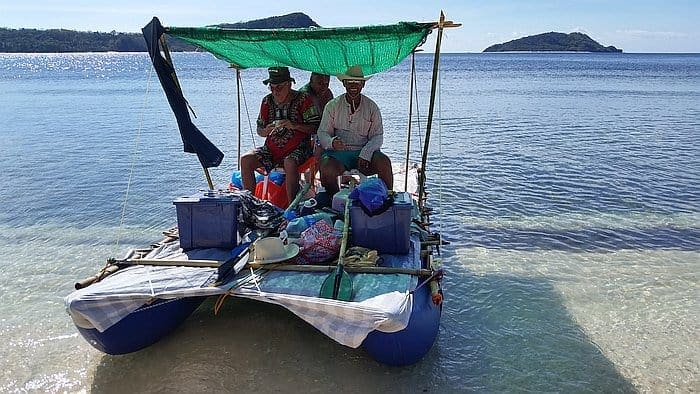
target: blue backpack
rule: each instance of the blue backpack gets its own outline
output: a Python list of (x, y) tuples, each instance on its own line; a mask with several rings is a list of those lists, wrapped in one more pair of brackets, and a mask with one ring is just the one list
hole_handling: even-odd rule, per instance
[(349, 195), (349, 199), (358, 201), (358, 204), (369, 217), (374, 216), (382, 213), (392, 206), (394, 202), (392, 197), (389, 193), (385, 184), (380, 178), (376, 178), (367, 178), (354, 189)]

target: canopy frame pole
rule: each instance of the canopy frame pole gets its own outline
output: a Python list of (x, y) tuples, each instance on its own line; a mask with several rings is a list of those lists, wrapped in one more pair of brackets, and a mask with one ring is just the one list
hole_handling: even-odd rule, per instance
[(404, 171), (405, 171), (404, 178), (404, 191), (408, 191), (408, 183), (409, 161), (411, 141), (412, 114), (413, 108), (413, 94), (414, 88), (415, 66), (415, 55), (416, 51), (414, 50), (411, 55), (411, 69), (410, 76), (409, 99), (409, 110), (408, 119), (407, 134), (406, 153)]
[(422, 154), (421, 167), (419, 170), (418, 204), (420, 209), (421, 218), (425, 221), (425, 198), (426, 166), (429, 147), (432, 122), (434, 111), (439, 65), (442, 34), (445, 27), (458, 27), (462, 25), (445, 20), (445, 16), (443, 11), (441, 11), (439, 21), (436, 25), (438, 30), (436, 42), (436, 47), (434, 56), (433, 69), (429, 107), (424, 146)]
[(237, 168), (240, 172), (241, 144), (242, 131), (241, 122), (241, 76), (240, 69), (236, 67), (236, 75), (237, 97), (237, 109), (238, 131), (237, 154)]
[(210, 190), (214, 190), (214, 187), (212, 179), (209, 171), (208, 168), (204, 167), (203, 168), (205, 176), (209, 189)]
[(428, 114), (424, 144), (422, 155), (421, 166), (419, 174), (418, 202), (422, 219), (424, 215), (423, 211), (425, 207), (425, 194), (426, 172), (427, 155), (428, 155), (430, 139), (436, 94), (437, 80), (437, 76), (439, 68), (440, 51), (444, 19), (445, 21), (444, 13), (441, 11), (436, 42), (436, 46), (434, 55), (432, 79)]

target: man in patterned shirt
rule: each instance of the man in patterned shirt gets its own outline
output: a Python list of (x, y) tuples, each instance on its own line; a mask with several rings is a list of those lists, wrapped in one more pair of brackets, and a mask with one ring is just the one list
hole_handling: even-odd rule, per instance
[(260, 167), (264, 167), (268, 171), (280, 166), (284, 167), (285, 175), (286, 189), (288, 201), (292, 201), (299, 190), (299, 177), (298, 166), (311, 157), (313, 150), (311, 135), (316, 132), (320, 119), (319, 114), (310, 95), (292, 89), (293, 80), (287, 67), (271, 67), (268, 69), (269, 77), (262, 82), (270, 87), (271, 93), (263, 98), (260, 113), (257, 120), (257, 132), (259, 136), (266, 138), (264, 145), (243, 155), (240, 163), (243, 188), (254, 192), (255, 186), (255, 170)]

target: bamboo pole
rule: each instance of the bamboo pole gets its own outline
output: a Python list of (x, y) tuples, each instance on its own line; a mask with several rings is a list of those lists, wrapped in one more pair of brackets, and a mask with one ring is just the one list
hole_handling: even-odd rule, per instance
[(436, 42), (436, 46), (434, 55), (432, 79), (428, 115), (424, 145), (421, 163), (421, 170), (419, 174), (419, 190), (418, 203), (421, 208), (424, 206), (424, 200), (426, 176), (427, 167), (426, 166), (430, 140), (434, 110), (438, 73), (439, 67), (440, 51), (443, 29), (444, 17), (444, 13), (441, 11)]
[(112, 274), (118, 270), (118, 266), (114, 265), (107, 265), (96, 274), (92, 276), (79, 281), (74, 284), (74, 289), (79, 290), (99, 281), (108, 276)]
[(436, 42), (436, 47), (434, 56), (433, 69), (430, 98), (425, 140), (422, 155), (421, 168), (419, 174), (419, 190), (418, 203), (420, 208), (422, 219), (424, 219), (424, 214), (423, 209), (425, 205), (424, 198), (427, 166), (426, 165), (429, 147), (433, 116), (439, 67), (440, 53), (443, 29), (446, 27), (458, 27), (462, 24), (456, 24), (451, 21), (446, 21), (445, 16), (443, 11), (441, 11), (439, 21), (437, 25), (438, 32)]
[(203, 166), (203, 168), (206, 180), (208, 184), (209, 190), (214, 190), (214, 187), (212, 179), (209, 172), (208, 168)]
[[(345, 265), (344, 269), (349, 273), (386, 274), (403, 274), (421, 276), (428, 276), (432, 274), (432, 271), (427, 269), (415, 269), (392, 267), (354, 267)], [(250, 263), (246, 266), (256, 269), (264, 269), (272, 271), (284, 271), (307, 272), (329, 272), (336, 269), (335, 265), (330, 266), (320, 265), (295, 265), (273, 264), (263, 265)]]
[[(146, 259), (125, 259), (114, 261), (118, 264), (129, 265), (177, 266), (181, 266), (203, 268), (218, 268), (225, 261), (209, 260), (168, 260)], [(336, 265), (308, 265), (286, 264), (270, 264), (248, 263), (245, 268), (262, 269), (273, 271), (321, 272), (329, 272), (336, 269)], [(428, 269), (414, 269), (394, 267), (379, 267), (375, 266), (365, 267), (357, 267), (345, 266), (345, 271), (353, 273), (384, 274), (404, 274), (422, 276), (432, 275), (432, 271)]]
[(411, 55), (411, 65), (409, 95), (409, 110), (408, 125), (407, 134), (406, 151), (405, 164), (404, 171), (405, 169), (404, 184), (404, 191), (408, 191), (408, 174), (411, 139), (412, 114), (413, 106), (413, 92), (414, 88), (415, 66), (415, 49)]
[(238, 129), (238, 133), (237, 156), (237, 168), (240, 172), (241, 144), (241, 137), (242, 133), (241, 124), (241, 80), (240, 69), (236, 67), (237, 94), (237, 109)]

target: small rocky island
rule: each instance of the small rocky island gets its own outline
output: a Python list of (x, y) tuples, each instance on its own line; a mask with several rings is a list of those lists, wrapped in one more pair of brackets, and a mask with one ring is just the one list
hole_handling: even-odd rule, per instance
[(604, 47), (584, 33), (574, 32), (568, 34), (555, 32), (549, 32), (521, 38), (503, 43), (490, 46), (482, 52), (531, 51), (529, 52), (548, 51), (585, 52), (610, 52), (619, 53), (623, 51), (613, 46)]

